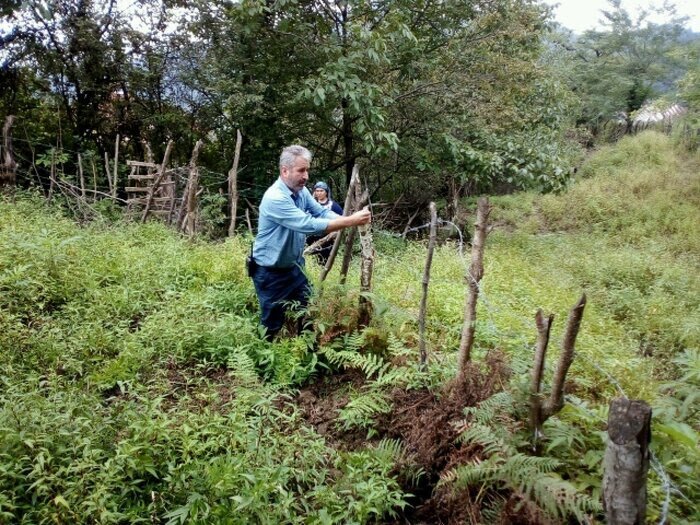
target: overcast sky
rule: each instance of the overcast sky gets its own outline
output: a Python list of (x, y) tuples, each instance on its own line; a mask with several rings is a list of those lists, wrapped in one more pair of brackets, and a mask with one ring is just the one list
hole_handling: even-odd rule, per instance
[[(577, 33), (581, 33), (587, 29), (600, 28), (599, 20), (601, 16), (600, 9), (609, 9), (609, 3), (605, 0), (544, 0), (550, 5), (559, 4), (555, 9), (555, 17), (558, 22)], [(676, 0), (675, 4), (680, 15), (688, 15), (690, 19), (687, 24), (694, 32), (700, 32), (700, 0)], [(663, 5), (663, 0), (622, 0), (622, 7), (626, 9), (634, 16), (642, 7)]]

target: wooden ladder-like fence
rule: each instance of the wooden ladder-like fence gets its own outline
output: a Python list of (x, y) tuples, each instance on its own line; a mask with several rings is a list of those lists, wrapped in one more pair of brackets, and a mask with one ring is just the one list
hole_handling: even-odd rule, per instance
[(143, 210), (148, 204), (148, 195), (152, 192), (153, 196), (148, 209), (148, 214), (168, 220), (170, 216), (175, 192), (175, 182), (172, 175), (173, 170), (166, 171), (162, 181), (154, 188), (161, 166), (157, 163), (127, 160), (127, 164), (131, 169), (128, 179), (128, 184), (125, 188), (127, 195), (127, 207), (130, 213)]

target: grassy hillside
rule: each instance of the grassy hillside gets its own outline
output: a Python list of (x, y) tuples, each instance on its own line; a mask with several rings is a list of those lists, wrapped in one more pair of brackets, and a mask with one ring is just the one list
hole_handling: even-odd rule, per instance
[[(488, 521), (525, 507), (532, 522), (543, 521), (541, 511), (560, 522), (569, 514), (600, 520), (599, 498), (607, 402), (621, 393), (646, 400), (654, 407), (653, 449), (658, 462), (650, 477), (650, 519), (658, 520), (668, 495), (674, 523), (700, 519), (693, 503), (700, 494), (699, 416), (695, 408), (700, 384), (700, 240), (700, 161), (679, 155), (664, 136), (645, 133), (593, 154), (568, 192), (558, 195), (521, 194), (493, 199), (495, 228), (488, 240), (477, 330), (471, 424), (456, 427), (462, 444), (424, 454), (425, 434), (411, 434), (418, 420), (435, 420), (443, 386), (453, 377), (463, 315), (468, 247), (461, 256), (455, 243), (442, 244), (435, 255), (428, 307), (429, 367), (421, 371), (417, 365), (417, 322), (426, 246), (376, 231), (375, 318), (368, 330), (356, 331), (357, 267), (353, 268), (345, 288), (332, 278), (311, 308), (316, 332), (270, 344), (259, 339), (255, 293), (242, 268), (250, 240), (237, 238), (222, 244), (189, 243), (158, 224), (96, 223), (80, 227), (32, 196), (0, 200), (0, 493), (0, 522), (115, 523), (349, 523), (390, 522), (397, 516), (419, 523), (422, 511), (439, 508), (445, 521)], [(532, 445), (525, 425), (527, 377), (535, 339), (534, 313), (538, 307), (556, 315), (545, 382), (550, 380), (567, 313), (583, 291), (589, 298), (570, 375), (565, 409), (546, 423), (542, 458), (520, 462)], [(487, 455), (483, 439), (501, 439), (497, 455)], [(536, 484), (541, 478), (561, 490), (556, 496)], [(474, 421), (491, 431), (476, 436)], [(312, 279), (318, 278), (319, 267), (308, 265)], [(474, 466), (493, 465), (491, 474)], [(676, 491), (667, 492), (666, 474)]]

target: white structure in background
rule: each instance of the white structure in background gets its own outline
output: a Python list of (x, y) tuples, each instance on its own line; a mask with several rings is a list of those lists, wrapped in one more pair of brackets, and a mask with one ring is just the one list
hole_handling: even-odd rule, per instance
[(665, 130), (669, 129), (675, 121), (687, 112), (688, 109), (677, 103), (669, 105), (657, 101), (644, 104), (638, 111), (633, 114), (631, 129), (632, 132), (637, 132), (652, 127), (661, 127)]

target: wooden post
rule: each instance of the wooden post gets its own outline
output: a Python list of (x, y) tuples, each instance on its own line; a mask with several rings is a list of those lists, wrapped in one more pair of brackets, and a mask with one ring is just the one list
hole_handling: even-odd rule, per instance
[(253, 236), (254, 235), (251, 221), (250, 217), (249, 208), (246, 208), (245, 213), (246, 220), (248, 229), (251, 236)]
[(647, 495), (646, 486), (650, 455), (649, 450), (651, 439), (651, 408), (644, 401), (619, 398), (611, 401), (608, 422), (608, 442), (604, 459), (603, 498), (608, 525), (641, 525), (645, 524)]
[[(335, 240), (331, 251), (320, 276), (320, 282), (324, 281), (331, 269), (342, 241), (345, 230), (340, 230), (338, 235)], [(344, 210), (344, 216), (347, 216), (351, 214), (351, 205), (354, 193), (354, 186), (359, 178), (359, 166), (355, 165), (353, 169), (351, 179), (348, 188), (345, 202), (343, 210)]]
[(0, 162), (0, 185), (9, 185), (14, 186), (16, 181), (16, 173), (17, 165), (14, 159), (12, 147), (11, 129), (15, 118), (12, 114), (6, 117), (6, 119), (3, 128), (3, 137), (2, 158)]
[(425, 322), (427, 307), (427, 302), (430, 274), (437, 233), (437, 217), (436, 206), (434, 202), (430, 202), (429, 207), (431, 220), (430, 221), (430, 230), (428, 248), (428, 252), (422, 281), (423, 293), (420, 304), (418, 321), (420, 341), (419, 345), (420, 353), (420, 367), (424, 369), (427, 362), (427, 355), (425, 337)]
[(235, 233), (238, 194), (237, 187), (237, 174), (240, 156), (242, 141), (242, 135), (238, 129), (234, 159), (232, 167), (228, 175), (230, 206), (230, 221), (228, 234), (231, 238)]
[(115, 198), (117, 193), (118, 181), (118, 164), (119, 150), (120, 136), (121, 135), (117, 134), (115, 144), (114, 170), (113, 182), (112, 187), (112, 197)]
[(191, 237), (196, 233), (197, 203), (197, 193), (199, 182), (199, 172), (197, 163), (199, 152), (203, 145), (203, 140), (198, 140), (194, 148), (189, 166), (188, 188), (187, 201), (187, 213), (185, 222), (183, 225), (183, 231)]
[(78, 155), (79, 178), (80, 183), (81, 195), (81, 197), (84, 202), (86, 199), (86, 193), (84, 176), (82, 162), (81, 154), (79, 152)]
[(55, 149), (52, 148), (51, 153), (50, 179), (50, 183), (48, 195), (48, 200), (47, 198), (48, 203), (51, 203), (54, 189), (56, 183), (55, 176)]
[(535, 319), (538, 334), (531, 378), (530, 411), (530, 426), (533, 432), (533, 443), (536, 449), (542, 423), (541, 404), (541, 384), (551, 327), (555, 316), (551, 313), (546, 319), (541, 309), (538, 309)]
[(96, 201), (98, 192), (97, 191), (97, 172), (95, 163), (94, 156), (91, 155), (90, 160), (91, 160), (91, 164), (93, 177), (93, 201)]
[(556, 371), (555, 372), (551, 391), (549, 399), (542, 405), (541, 422), (545, 421), (552, 415), (558, 412), (563, 408), (564, 402), (564, 383), (570, 366), (573, 361), (575, 353), (575, 342), (580, 326), (586, 302), (586, 296), (584, 293), (570, 312), (567, 324), (566, 332), (562, 344), (562, 350)]
[(465, 316), (459, 350), (459, 376), (464, 377), (467, 364), (471, 358), (470, 354), (474, 339), (476, 320), (476, 306), (479, 293), (479, 283), (483, 276), (483, 255), (485, 243), (488, 232), (488, 217), (491, 209), (487, 197), (481, 197), (478, 202), (474, 236), (473, 241), (471, 262), (468, 274), (466, 278), (469, 286), (465, 307)]
[(142, 212), (141, 223), (144, 223), (146, 219), (155, 194), (165, 173), (174, 142), (169, 139), (166, 149), (163, 160), (158, 173), (148, 193), (143, 213)]
[[(370, 224), (357, 226), (360, 242), (361, 253), (360, 272), (360, 288), (361, 294), (359, 300), (359, 318), (358, 322), (360, 326), (367, 326), (371, 320), (372, 312), (372, 303), (367, 294), (371, 291), (371, 284), (375, 255), (375, 251), (373, 247), (371, 228)], [(355, 201), (358, 211), (366, 200), (370, 199), (367, 189), (361, 194), (359, 175), (355, 185)]]
[(105, 150), (104, 154), (105, 172), (108, 184), (108, 189), (110, 196), (114, 197), (114, 193), (112, 189), (112, 180), (110, 172), (109, 161), (108, 153)]

